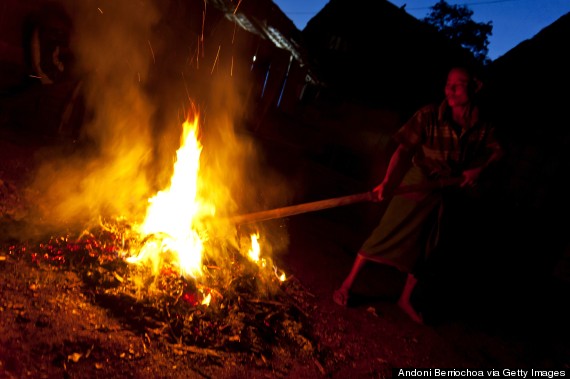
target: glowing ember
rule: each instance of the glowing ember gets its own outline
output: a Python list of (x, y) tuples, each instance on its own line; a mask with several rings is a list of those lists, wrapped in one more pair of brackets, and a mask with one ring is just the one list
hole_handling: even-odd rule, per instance
[(274, 267), (275, 269), (275, 273), (279, 280), (283, 282), (286, 280), (286, 276), (284, 272), (280, 273), (282, 274), (278, 274), (277, 270), (278, 271), (276, 267)]
[(207, 296), (205, 296), (201, 302), (202, 305), (209, 305), (211, 300), (211, 294), (207, 294)]

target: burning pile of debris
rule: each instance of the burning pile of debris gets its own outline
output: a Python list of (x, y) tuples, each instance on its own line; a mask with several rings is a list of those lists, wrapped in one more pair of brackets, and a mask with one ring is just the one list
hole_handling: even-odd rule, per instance
[(172, 263), (165, 263), (156, 274), (147, 266), (130, 263), (121, 256), (126, 247), (135, 248), (146, 242), (133, 238), (133, 230), (125, 223), (117, 222), (103, 224), (97, 231), (87, 232), (75, 237), (68, 235), (52, 238), (46, 243), (17, 243), (1, 248), (11, 258), (49, 269), (74, 271), (83, 281), (83, 291), (98, 305), (109, 310), (112, 314), (146, 339), (171, 347), (176, 351), (194, 353), (198, 359), (209, 358), (219, 363), (227, 359), (249, 361), (253, 358), (269, 359), (275, 355), (303, 358), (312, 358), (316, 352), (309, 325), (309, 316), (303, 308), (308, 306), (308, 294), (296, 280), (276, 275), (273, 267), (259, 264), (229, 247), (226, 262), (204, 262), (205, 274), (201, 283), (184, 278)]
[(82, 281), (81, 291), (97, 305), (103, 308), (149, 342), (153, 341), (180, 353), (190, 353), (198, 360), (218, 364), (228, 360), (234, 362), (270, 361), (274, 356), (317, 361), (318, 351), (309, 322), (310, 296), (294, 278), (288, 278), (263, 251), (263, 239), (258, 231), (233, 224), (215, 215), (215, 207), (208, 198), (200, 195), (201, 177), (198, 173), (201, 149), (197, 118), (193, 122), (185, 121), (180, 145), (177, 153), (170, 185), (150, 199), (143, 224), (121, 217), (101, 217), (99, 223), (82, 232), (68, 232), (52, 237), (7, 243), (1, 247), (4, 258), (51, 270), (73, 271)]
[[(234, 25), (228, 57), (219, 54), (221, 46), (203, 44), (204, 30), (200, 31), (195, 55), (183, 56), (191, 38), (185, 39), (194, 29), (187, 17), (168, 18), (178, 7), (142, 3), (134, 7), (127, 4), (98, 8), (88, 4), (69, 4), (71, 19), (82, 20), (73, 31), (73, 81), (81, 95), (70, 106), (80, 109), (76, 135), (45, 127), (43, 120), (37, 122), (37, 128), (49, 130), (46, 146), (39, 146), (32, 159), (34, 168), (19, 190), (0, 180), (0, 221), (19, 223), (15, 228), (31, 226), (33, 239), (19, 236), (1, 246), (0, 260), (29, 264), (43, 269), (70, 272), (81, 278), (81, 291), (95, 304), (103, 308), (145, 339), (218, 363), (226, 359), (264, 362), (274, 356), (314, 358), (317, 351), (310, 323), (308, 293), (274, 264), (275, 244), (283, 243), (262, 228), (242, 227), (228, 217), (241, 206), (244, 210), (266, 202), (288, 190), (277, 184), (260, 194), (249, 185), (259, 176), (267, 180), (267, 171), (257, 173), (253, 144), (234, 133), (243, 115), (251, 85), (238, 74), (238, 65), (248, 76), (252, 59), (248, 49), (241, 60), (234, 59)], [(194, 98), (198, 94), (198, 102), (208, 109), (207, 127), (198, 131), (199, 114), (183, 122), (179, 148), (173, 156), (177, 127), (188, 112), (179, 110), (178, 99)], [(180, 21), (182, 31), (169, 38), (173, 21)], [(208, 145), (206, 159), (200, 162), (202, 147), (199, 135)], [(198, 69), (198, 59), (201, 67), (209, 67), (207, 76)], [(202, 26), (206, 11), (197, 14)], [(29, 130), (21, 130), (27, 140)], [(232, 198), (237, 193), (246, 200)]]

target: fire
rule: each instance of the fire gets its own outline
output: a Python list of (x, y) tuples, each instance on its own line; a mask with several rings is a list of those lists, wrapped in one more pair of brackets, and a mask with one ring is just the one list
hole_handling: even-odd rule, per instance
[(211, 295), (209, 292), (203, 299), (201, 302), (202, 305), (209, 305), (211, 301)]
[[(259, 241), (260, 235), (257, 231), (256, 233), (251, 234), (250, 239), (251, 237), (251, 247), (248, 252), (248, 257), (262, 267), (267, 267), (267, 260), (261, 257), (261, 247)], [(279, 274), (277, 267), (273, 266), (274, 273), (278, 280), (282, 282), (286, 280), (286, 275), (284, 273)]]
[[(202, 150), (200, 139), (198, 115), (191, 119), (187, 119), (183, 124), (180, 148), (176, 151), (176, 158), (170, 183), (167, 187), (148, 200), (149, 204), (144, 221), (139, 225), (135, 225), (134, 229), (144, 243), (138, 249), (134, 256), (126, 257), (127, 262), (151, 266), (153, 275), (157, 275), (165, 271), (177, 270), (183, 278), (205, 279), (212, 274), (210, 265), (205, 264), (204, 252), (208, 247), (209, 236), (213, 242), (216, 236), (210, 236), (204, 220), (212, 218), (216, 212), (214, 202), (202, 197), (213, 196), (211, 191), (199, 191), (207, 187), (205, 182), (204, 175), (200, 175), (200, 158)], [(251, 246), (248, 252), (240, 250), (241, 254), (263, 269), (271, 267), (277, 279), (281, 282), (285, 280), (285, 273), (279, 273), (276, 267), (272, 266), (270, 259), (261, 257), (260, 232), (250, 234)], [(211, 288), (199, 286), (202, 297), (201, 304), (209, 305), (212, 300)], [(188, 299), (193, 303), (196, 299)]]
[(251, 243), (252, 245), (248, 253), (249, 258), (255, 262), (259, 262), (260, 258), (260, 250), (259, 239), (259, 233), (255, 233), (251, 235)]
[(173, 173), (169, 187), (159, 192), (149, 200), (149, 205), (144, 222), (138, 226), (139, 233), (144, 236), (150, 236), (138, 255), (127, 259), (130, 263), (151, 262), (155, 274), (160, 270), (165, 257), (170, 257), (173, 263), (179, 267), (180, 273), (184, 276), (199, 277), (202, 273), (202, 256), (207, 234), (204, 230), (199, 230), (196, 220), (207, 213), (213, 214), (215, 209), (212, 205), (200, 200), (197, 195), (198, 191), (200, 164), (200, 157), (202, 150), (202, 146), (199, 140), (198, 115), (191, 120), (187, 119), (183, 124), (183, 129), (180, 147), (176, 154)]

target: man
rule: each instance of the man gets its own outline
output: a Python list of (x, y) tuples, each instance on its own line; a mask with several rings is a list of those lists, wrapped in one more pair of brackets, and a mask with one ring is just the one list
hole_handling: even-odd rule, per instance
[(483, 85), (467, 68), (455, 67), (449, 71), (445, 88), (445, 100), (440, 104), (428, 105), (418, 110), (394, 137), (399, 144), (391, 157), (383, 180), (374, 190), (378, 201), (389, 200), (388, 206), (379, 224), (364, 243), (358, 253), (351, 270), (339, 289), (334, 292), (333, 299), (338, 305), (347, 306), (351, 288), (358, 274), (367, 261), (390, 265), (407, 274), (406, 282), (397, 304), (416, 322), (423, 323), (422, 317), (410, 303), (410, 296), (417, 282), (416, 272), (438, 242), (440, 221), (443, 209), (443, 191), (438, 189), (410, 194), (394, 196), (394, 192), (399, 185), (435, 182), (457, 177), (458, 187), (465, 189), (474, 187), (483, 171), (502, 156), (502, 149), (495, 137), (493, 125), (483, 117), (483, 113), (476, 101), (476, 95)]

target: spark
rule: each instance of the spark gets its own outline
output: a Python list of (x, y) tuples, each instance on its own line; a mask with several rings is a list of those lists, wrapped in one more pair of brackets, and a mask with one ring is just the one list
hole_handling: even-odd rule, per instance
[(236, 33), (237, 27), (237, 23), (234, 23), (234, 27), (232, 37), (232, 44), (234, 44), (235, 40)]
[(233, 13), (235, 15), (241, 3), (241, 0), (239, 0), (237, 5)]
[[(237, 28), (237, 23), (234, 23), (234, 27), (232, 37), (232, 45), (234, 45), (235, 41), (236, 32)], [(230, 76), (234, 77), (233, 76), (233, 72), (234, 60), (233, 55), (232, 53), (231, 59), (231, 63)]]
[(155, 58), (154, 52), (150, 41), (151, 40), (147, 40), (147, 42), (148, 42), (151, 53), (152, 54), (153, 62), (156, 63)]
[[(202, 14), (202, 26), (201, 30), (200, 41), (204, 42), (204, 35), (205, 25), (206, 11), (204, 10)], [(206, 8), (206, 5), (205, 6)]]
[(215, 60), (212, 67), (211, 74), (212, 74), (218, 61), (220, 51), (221, 47), (221, 45), (219, 45)]
[[(188, 56), (187, 63), (191, 67), (193, 63), (195, 58), (196, 58), (197, 68), (199, 68), (198, 62), (199, 46), (197, 46), (193, 54), (191, 51), (190, 51)], [(190, 49), (190, 47), (189, 46), (189, 51)]]
[(188, 89), (187, 83), (185, 78), (184, 71), (182, 71), (182, 76), (184, 85), (186, 92), (187, 95), (189, 100), (191, 101), (191, 97)]
[(103, 14), (103, 12), (101, 8), (99, 7), (97, 8), (100, 13)]

